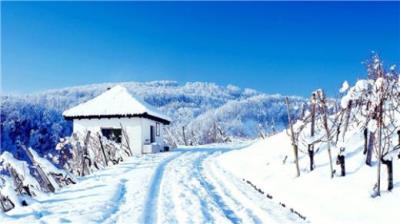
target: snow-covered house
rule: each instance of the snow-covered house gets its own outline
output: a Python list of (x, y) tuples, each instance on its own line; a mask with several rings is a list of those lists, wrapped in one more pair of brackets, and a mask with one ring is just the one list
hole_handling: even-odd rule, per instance
[(92, 133), (100, 133), (104, 136), (117, 142), (121, 141), (125, 132), (128, 136), (130, 148), (136, 154), (158, 152), (164, 149), (163, 132), (163, 125), (168, 125), (172, 121), (169, 117), (161, 113), (146, 103), (134, 97), (122, 86), (115, 86), (98, 96), (88, 101), (67, 110), (63, 113), (64, 117), (73, 121), (73, 129), (74, 133), (85, 134), (88, 130)]

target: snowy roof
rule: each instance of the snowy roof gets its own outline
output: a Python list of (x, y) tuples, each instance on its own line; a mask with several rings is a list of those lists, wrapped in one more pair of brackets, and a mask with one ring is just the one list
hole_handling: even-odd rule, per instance
[(164, 115), (151, 106), (145, 102), (139, 99), (134, 97), (128, 92), (126, 88), (121, 86), (117, 85), (98, 96), (86, 102), (80, 104), (63, 112), (63, 116), (68, 119), (91, 118), (114, 117), (143, 117), (159, 121), (163, 123), (169, 124), (171, 120), (168, 116)]

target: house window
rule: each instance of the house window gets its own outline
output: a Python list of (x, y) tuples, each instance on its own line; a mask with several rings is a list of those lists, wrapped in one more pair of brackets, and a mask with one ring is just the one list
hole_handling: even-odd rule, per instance
[(154, 131), (155, 128), (152, 124), (150, 127), (150, 143), (156, 142), (155, 141), (155, 129)]
[(102, 128), (101, 131), (102, 135), (108, 139), (115, 142), (120, 143), (121, 143), (122, 134), (122, 130), (117, 128)]
[(160, 136), (160, 123), (156, 123), (156, 136)]

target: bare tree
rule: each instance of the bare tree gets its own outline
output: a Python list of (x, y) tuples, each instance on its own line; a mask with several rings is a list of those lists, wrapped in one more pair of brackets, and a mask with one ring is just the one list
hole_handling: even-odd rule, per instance
[(124, 142), (121, 142), (122, 147), (126, 148), (127, 150), (127, 154), (130, 156), (134, 155), (133, 154), (132, 150), (130, 146), (130, 139), (128, 134), (126, 130), (123, 126), (121, 122), (120, 125), (121, 129)]
[(323, 91), (321, 90), (319, 91), (317, 91), (317, 96), (319, 101), (321, 105), (320, 107), (322, 116), (323, 116), (323, 124), (326, 134), (327, 142), (327, 150), (329, 158), (329, 162), (331, 174), (331, 178), (335, 177), (334, 176), (334, 173), (332, 157), (331, 148), (330, 137), (331, 139), (331, 132), (328, 123), (328, 112), (326, 102), (326, 97)]
[(98, 136), (99, 142), (102, 153), (104, 160), (105, 166), (109, 165), (108, 164), (108, 159), (106, 154), (105, 151), (102, 141), (102, 137), (99, 132), (98, 134), (97, 132)]
[(294, 158), (296, 169), (296, 176), (299, 177), (300, 175), (299, 159), (298, 150), (298, 145), (296, 139), (295, 133), (293, 128), (293, 124), (291, 120), (290, 106), (288, 97), (285, 98), (285, 99), (287, 107), (288, 120), (288, 124), (289, 124), (291, 140), (294, 154)]
[[(314, 138), (315, 132), (315, 128), (316, 110), (316, 94), (314, 93), (312, 93), (311, 100), (311, 121), (310, 134), (311, 138)], [(308, 144), (308, 153), (310, 161), (310, 170), (311, 172), (314, 168), (314, 155), (315, 153), (314, 148), (314, 144)]]

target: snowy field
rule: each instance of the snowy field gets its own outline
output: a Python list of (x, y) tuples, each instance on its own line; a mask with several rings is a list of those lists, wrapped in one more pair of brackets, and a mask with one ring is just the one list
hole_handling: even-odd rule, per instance
[[(174, 151), (131, 158), (125, 162), (80, 179), (78, 184), (65, 188), (53, 194), (38, 198), (36, 202), (27, 207), (15, 209), (0, 217), (0, 223), (300, 223), (304, 221), (274, 200), (270, 200), (227, 170), (221, 168), (219, 156), (241, 151), (248, 143), (227, 145), (215, 145), (181, 148)], [(248, 168), (239, 162), (236, 166)]]
[(362, 152), (363, 148), (362, 134), (358, 131), (349, 133), (349, 137), (346, 143), (348, 149), (346, 153), (346, 168), (347, 172), (345, 177), (338, 176), (340, 168), (336, 166), (336, 175), (332, 180), (330, 176), (329, 161), (326, 149), (320, 150), (315, 156), (315, 170), (309, 171), (309, 160), (307, 154), (300, 153), (300, 159), (301, 177), (295, 178), (296, 172), (293, 160), (293, 152), (289, 136), (284, 132), (258, 142), (245, 149), (234, 151), (221, 155), (218, 160), (224, 170), (228, 170), (235, 174), (237, 178), (244, 178), (250, 181), (265, 192), (273, 196), (274, 200), (282, 202), (298, 211), (313, 223), (338, 223), (342, 224), (349, 223), (395, 223), (398, 218), (398, 204), (400, 200), (400, 163), (398, 159), (394, 159), (393, 163), (394, 177), (394, 188), (391, 193), (387, 191), (387, 184), (386, 167), (382, 166), (382, 181), (381, 185), (382, 193), (381, 197), (371, 198), (371, 193), (376, 180), (377, 171), (375, 159), (372, 167), (365, 165), (365, 156)]

